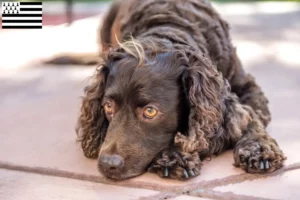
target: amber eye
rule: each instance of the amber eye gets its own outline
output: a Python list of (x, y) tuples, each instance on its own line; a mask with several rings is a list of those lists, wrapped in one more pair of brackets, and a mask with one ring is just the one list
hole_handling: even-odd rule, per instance
[(146, 107), (148, 108), (145, 108), (144, 112), (144, 116), (148, 118), (154, 118), (158, 113), (158, 112), (155, 108), (151, 107)]
[(112, 105), (110, 102), (108, 102), (104, 104), (104, 108), (107, 113), (112, 113), (113, 110)]

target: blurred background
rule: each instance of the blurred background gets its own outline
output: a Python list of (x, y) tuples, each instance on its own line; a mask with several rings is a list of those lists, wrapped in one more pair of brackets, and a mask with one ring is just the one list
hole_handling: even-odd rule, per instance
[[(4, 56), (0, 62), (0, 70), (18, 68), (25, 65), (29, 62), (36, 61), (51, 56), (56, 53), (74, 51), (86, 52), (87, 51), (94, 51), (97, 47), (95, 41), (97, 34), (97, 28), (101, 22), (101, 17), (111, 2), (110, 0), (43, 0), (43, 30), (2, 30), (0, 26), (0, 40), (1, 44), (0, 51), (1, 55), (7, 55), (14, 54), (19, 56), (19, 59), (12, 60), (9, 56)], [(240, 38), (245, 38), (257, 40), (262, 38), (269, 40), (272, 38), (277, 39), (284, 37), (288, 40), (298, 39), (297, 35), (299, 20), (299, 14), (300, 0), (287, 0), (283, 1), (273, 0), (213, 0), (212, 3), (224, 18), (230, 22), (235, 41)], [(30, 40), (25, 40), (21, 37), (14, 37), (19, 34), (25, 34), (30, 32), (29, 37), (35, 38), (34, 42)], [(45, 36), (50, 33), (57, 38), (55, 43), (48, 39), (44, 40)], [(11, 36), (18, 45), (18, 49), (14, 48), (10, 48), (11, 44)], [(80, 28), (80, 31), (73, 31), (77, 24), (82, 24), (86, 28)], [(261, 43), (255, 42), (252, 47), (261, 45)], [(0, 2), (15, 2), (17, 1), (1, 1)], [(20, 45), (26, 46), (26, 51)], [(29, 42), (31, 47), (27, 49)], [(36, 49), (31, 45), (37, 45)], [(55, 29), (60, 31), (51, 32)], [(292, 49), (296, 48), (294, 43)], [(38, 45), (43, 45), (43, 50), (41, 51), (42, 47)], [(237, 49), (242, 51), (243, 47)], [(257, 51), (247, 53), (253, 54)], [(29, 1), (39, 1), (37, 0), (26, 0)], [(68, 26), (73, 21), (72, 26)], [(281, 56), (288, 60), (286, 56)], [(73, 32), (70, 35), (68, 31)], [(34, 36), (38, 33), (38, 37)]]

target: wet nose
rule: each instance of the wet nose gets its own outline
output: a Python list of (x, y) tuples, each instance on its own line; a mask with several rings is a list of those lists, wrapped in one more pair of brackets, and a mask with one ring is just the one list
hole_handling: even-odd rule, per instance
[(100, 155), (99, 162), (100, 162), (100, 166), (106, 168), (107, 170), (111, 170), (120, 169), (122, 166), (123, 168), (124, 161), (122, 157), (118, 155), (114, 154), (115, 155), (104, 154), (102, 155)]

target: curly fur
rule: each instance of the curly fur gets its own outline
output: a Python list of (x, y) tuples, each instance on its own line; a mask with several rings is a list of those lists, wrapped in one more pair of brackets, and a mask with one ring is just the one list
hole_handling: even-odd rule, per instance
[[(235, 165), (244, 169), (248, 172), (270, 172), (282, 167), (285, 158), (276, 141), (266, 133), (265, 128), (271, 120), (267, 99), (253, 77), (244, 71), (230, 40), (228, 24), (222, 19), (206, 0), (132, 0), (114, 3), (104, 19), (104, 23), (100, 32), (101, 44), (104, 52), (102, 67), (94, 77), (94, 82), (86, 88), (78, 124), (77, 131), (81, 137), (83, 152), (88, 157), (94, 158), (106, 152), (116, 152), (125, 157), (126, 152), (132, 156), (139, 153), (147, 161), (136, 169), (132, 165), (130, 169), (123, 169), (122, 173), (128, 176), (114, 175), (106, 171), (101, 171), (116, 179), (128, 178), (142, 173), (145, 167), (151, 163), (149, 170), (164, 176), (181, 179), (199, 175), (202, 160), (213, 155), (219, 154), (226, 149), (234, 147)], [(133, 65), (136, 67), (151, 66), (160, 55), (170, 56), (159, 62), (168, 62), (175, 66), (173, 76), (180, 76), (180, 82), (183, 92), (180, 96), (186, 101), (185, 110), (179, 113), (180, 119), (187, 119), (187, 124), (171, 137), (165, 141), (157, 139), (159, 153), (150, 147), (144, 151), (145, 147), (135, 146), (131, 148), (125, 147), (121, 150), (117, 148), (122, 144), (107, 145), (115, 140), (113, 136), (106, 136), (109, 130), (118, 125), (108, 121), (101, 105), (103, 98), (107, 76), (115, 65), (121, 64), (126, 69)], [(129, 136), (122, 136), (119, 140), (126, 142)], [(138, 128), (128, 125), (135, 132), (140, 132)], [(117, 132), (124, 129), (119, 128)]]
[(81, 141), (81, 145), (85, 156), (91, 158), (97, 158), (99, 153), (100, 145), (104, 140), (105, 135), (108, 124), (107, 120), (104, 115), (103, 106), (102, 108), (101, 103), (103, 96), (105, 81), (105, 68), (100, 67), (96, 72), (96, 74), (94, 77), (93, 83), (85, 88), (85, 98), (83, 98), (80, 115), (77, 123), (76, 132), (78, 136), (78, 140)]

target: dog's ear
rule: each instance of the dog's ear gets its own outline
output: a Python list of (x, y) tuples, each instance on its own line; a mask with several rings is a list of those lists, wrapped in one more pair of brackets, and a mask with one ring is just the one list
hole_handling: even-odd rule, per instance
[(222, 114), (220, 102), (222, 98), (223, 80), (220, 73), (218, 72), (216, 67), (211, 63), (210, 59), (200, 56), (194, 55), (189, 58), (189, 62), (187, 67), (182, 74), (182, 78), (183, 86), (189, 109), (188, 125), (188, 129), (184, 135), (178, 133), (175, 138), (175, 144), (181, 146), (184, 152), (204, 151), (208, 149), (209, 145), (207, 138), (213, 136), (217, 127), (219, 126), (222, 120)]
[(109, 72), (108, 67), (104, 66), (100, 66), (97, 70), (92, 80), (93, 82), (88, 86), (84, 89), (85, 95), (83, 98), (81, 107), (80, 111), (80, 115), (78, 119), (76, 128), (76, 132), (79, 138), (85, 156), (89, 158), (97, 158), (98, 154), (101, 144), (104, 140), (109, 122), (106, 118), (104, 110), (102, 106), (101, 107), (107, 76)]

